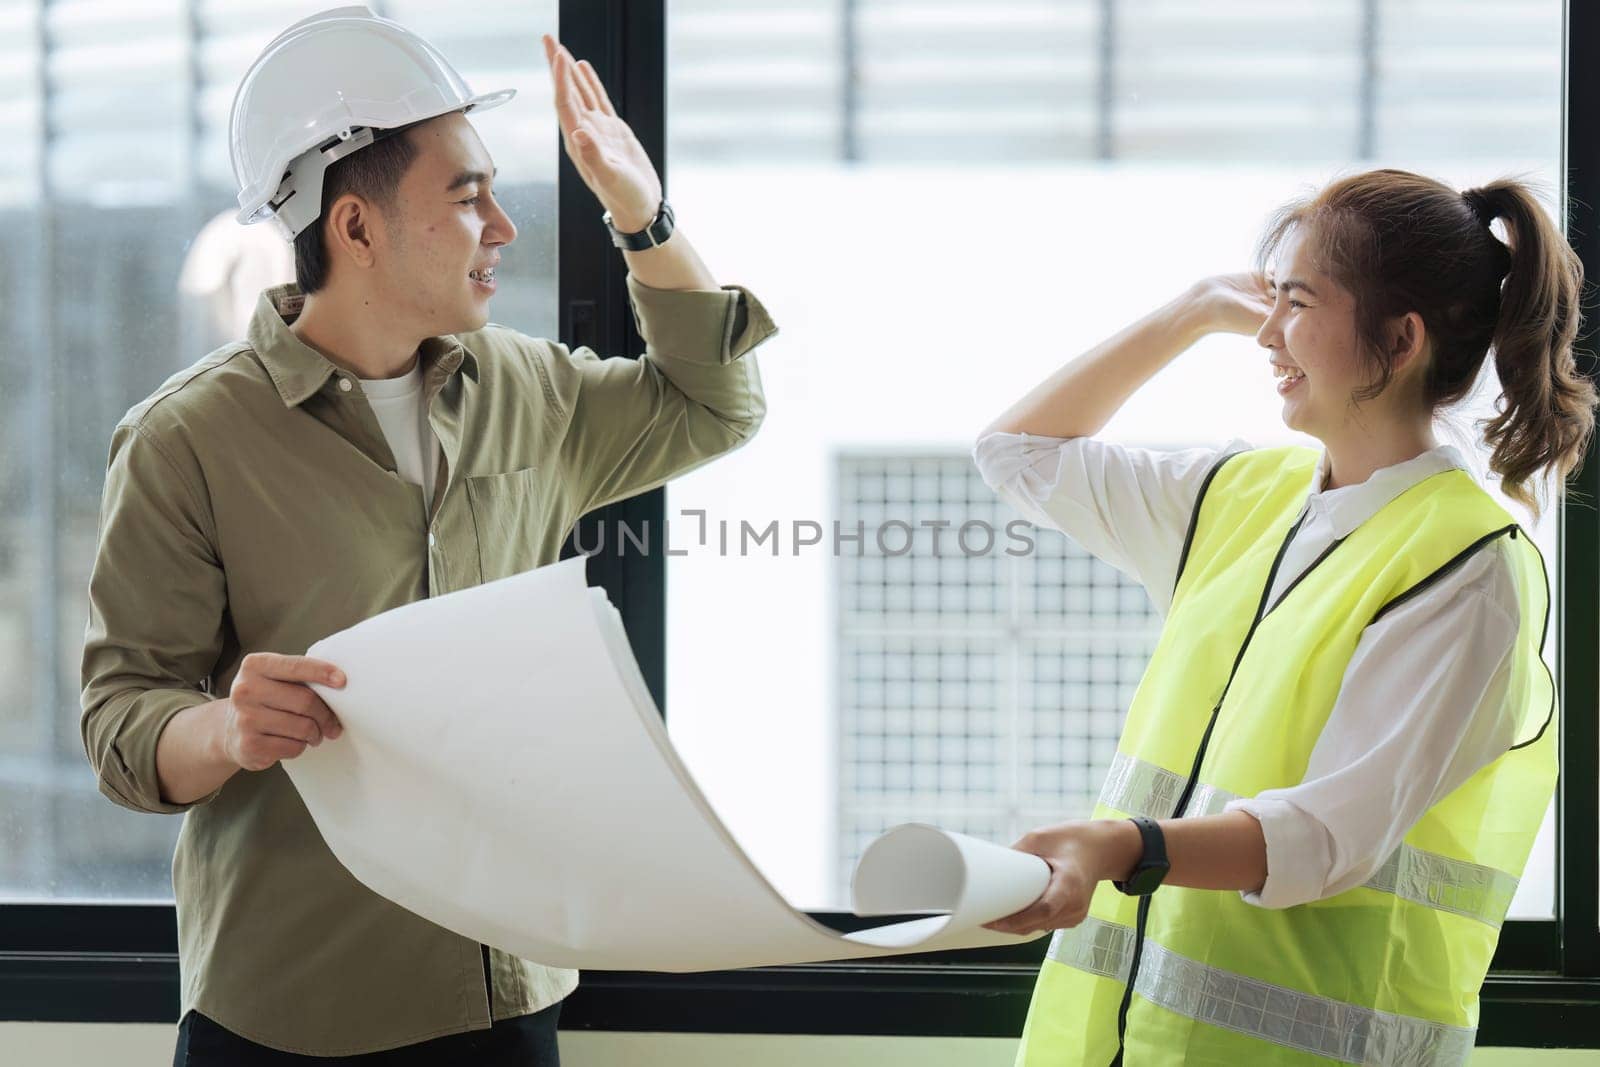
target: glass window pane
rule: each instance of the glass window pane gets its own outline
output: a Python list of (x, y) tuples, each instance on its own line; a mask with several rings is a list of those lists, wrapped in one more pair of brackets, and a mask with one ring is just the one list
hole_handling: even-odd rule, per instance
[[(181, 819), (134, 815), (98, 793), (77, 730), (79, 668), (102, 482), (112, 427), (125, 411), (177, 371), (242, 334), (261, 288), (293, 279), (292, 252), (269, 225), (240, 227), (227, 142), (228, 111), (238, 79), (263, 46), (291, 23), (330, 5), (306, 0), (265, 4), (251, 0), (77, 0), (47, 4), (0, 0), (0, 129), (8, 149), (0, 160), (0, 269), (11, 302), (0, 332), (0, 434), (8, 462), (0, 476), (0, 900), (170, 900), (170, 862)], [(500, 169), (496, 192), (520, 230), (517, 241), (504, 250), (493, 317), (532, 335), (553, 336), (556, 325), (555, 167), (557, 147), (538, 33), (555, 24), (555, 4), (476, 4), (468, 27), (435, 4), (387, 4), (383, 11), (431, 38), (478, 91), (519, 88), (515, 102), (471, 119)]]
[[(668, 719), (674, 739), (737, 836), (790, 899), (816, 908), (847, 905), (847, 878), (865, 840), (897, 821), (926, 820), (1007, 842), (1027, 827), (1088, 813), (1158, 625), (1142, 590), (1059, 535), (1040, 532), (1034, 551), (1008, 557), (1010, 512), (984, 487), (967, 455), (979, 428), (1045, 375), (1206, 275), (1245, 268), (1271, 210), (1344, 171), (1387, 165), (1417, 170), (1463, 188), (1508, 173), (1527, 174), (1560, 192), (1562, 5), (1556, 0), (1471, 5), (1349, 0), (1284, 13), (1272, 3), (1059, 2), (673, 0), (669, 19), (670, 181), (678, 216), (721, 281), (749, 284), (775, 312), (783, 334), (759, 355), (771, 411), (750, 446), (669, 485), (668, 519), (704, 508), (709, 538), (669, 562)], [(1301, 440), (1283, 427), (1264, 353), (1249, 337), (1211, 337), (1177, 361), (1127, 404), (1104, 433), (1118, 442), (1173, 448), (1243, 437), (1261, 447)], [(1554, 846), (1547, 832), (1530, 863), (1512, 915), (1552, 915)], [(1554, 507), (1533, 529), (1557, 580)], [(873, 532), (897, 521), (918, 531), (910, 553), (897, 526), (880, 545)], [(777, 545), (740, 536), (778, 522)], [(1455, 418), (1468, 429), (1487, 396)]]

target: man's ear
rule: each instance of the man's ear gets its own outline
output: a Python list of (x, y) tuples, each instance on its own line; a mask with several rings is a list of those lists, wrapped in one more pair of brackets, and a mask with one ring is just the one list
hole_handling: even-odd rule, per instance
[(370, 268), (375, 261), (370, 213), (364, 201), (353, 194), (346, 194), (330, 206), (328, 223), (331, 249), (339, 250), (356, 265), (365, 268)]

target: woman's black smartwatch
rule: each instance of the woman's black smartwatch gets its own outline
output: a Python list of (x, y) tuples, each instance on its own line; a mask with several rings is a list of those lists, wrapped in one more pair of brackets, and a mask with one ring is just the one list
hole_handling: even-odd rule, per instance
[(1143, 842), (1143, 854), (1126, 880), (1113, 880), (1113, 885), (1120, 891), (1131, 896), (1146, 896), (1154, 892), (1162, 883), (1170, 867), (1166, 851), (1163, 833), (1156, 821), (1144, 816), (1134, 816), (1130, 819), (1139, 829)]
[(675, 224), (675, 217), (669, 203), (664, 198), (660, 203), (656, 214), (643, 230), (632, 233), (623, 233), (616, 228), (608, 210), (603, 214), (602, 219), (610, 233), (614, 246), (629, 251), (643, 251), (664, 243), (672, 235)]

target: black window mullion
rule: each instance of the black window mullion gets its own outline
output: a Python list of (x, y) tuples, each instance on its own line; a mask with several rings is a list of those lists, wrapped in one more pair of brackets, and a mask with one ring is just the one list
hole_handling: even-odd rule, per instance
[[(1595, 790), (1600, 756), (1600, 578), (1600, 466), (1592, 441), (1582, 470), (1571, 481), (1562, 502), (1560, 655), (1562, 708), (1560, 798), (1558, 804), (1557, 913), (1561, 922), (1562, 973), (1570, 977), (1600, 977), (1600, 798)], [(1600, 118), (1591, 103), (1600, 97), (1600, 72), (1591, 59), (1600, 43), (1600, 8), (1568, 1), (1566, 7), (1563, 175), (1568, 239), (1582, 260), (1591, 287), (1600, 277)], [(1592, 287), (1583, 306), (1588, 311), (1576, 350), (1580, 369), (1593, 380), (1597, 377)]]
[[(665, 0), (560, 0), (561, 40), (576, 57), (589, 59), (616, 106), (658, 168), (665, 184)], [(665, 488), (659, 488), (595, 511), (580, 520), (575, 538), (586, 547), (603, 546), (586, 565), (591, 583), (603, 586), (622, 617), (641, 671), (659, 708), (665, 709), (665, 564), (660, 548), (665, 532)], [(603, 357), (638, 355), (643, 350), (626, 294), (626, 264), (601, 223), (601, 208), (563, 152), (559, 167), (560, 340), (572, 346), (587, 345)], [(623, 525), (641, 536), (648, 530), (650, 553), (623, 550), (619, 530)], [(576, 544), (570, 537), (563, 556), (576, 554)]]

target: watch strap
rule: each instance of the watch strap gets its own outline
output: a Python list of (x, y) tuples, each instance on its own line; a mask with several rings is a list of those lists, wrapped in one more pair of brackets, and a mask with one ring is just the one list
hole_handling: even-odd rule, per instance
[(617, 229), (608, 210), (603, 214), (602, 220), (611, 234), (613, 244), (619, 248), (630, 251), (643, 251), (664, 243), (673, 233), (675, 226), (675, 216), (669, 203), (663, 198), (655, 215), (644, 229), (631, 233), (624, 233)]
[(1126, 880), (1113, 880), (1114, 887), (1126, 894), (1143, 896), (1154, 892), (1160, 886), (1170, 867), (1163, 833), (1155, 820), (1145, 816), (1134, 816), (1129, 819), (1139, 829), (1143, 844), (1142, 856)]

